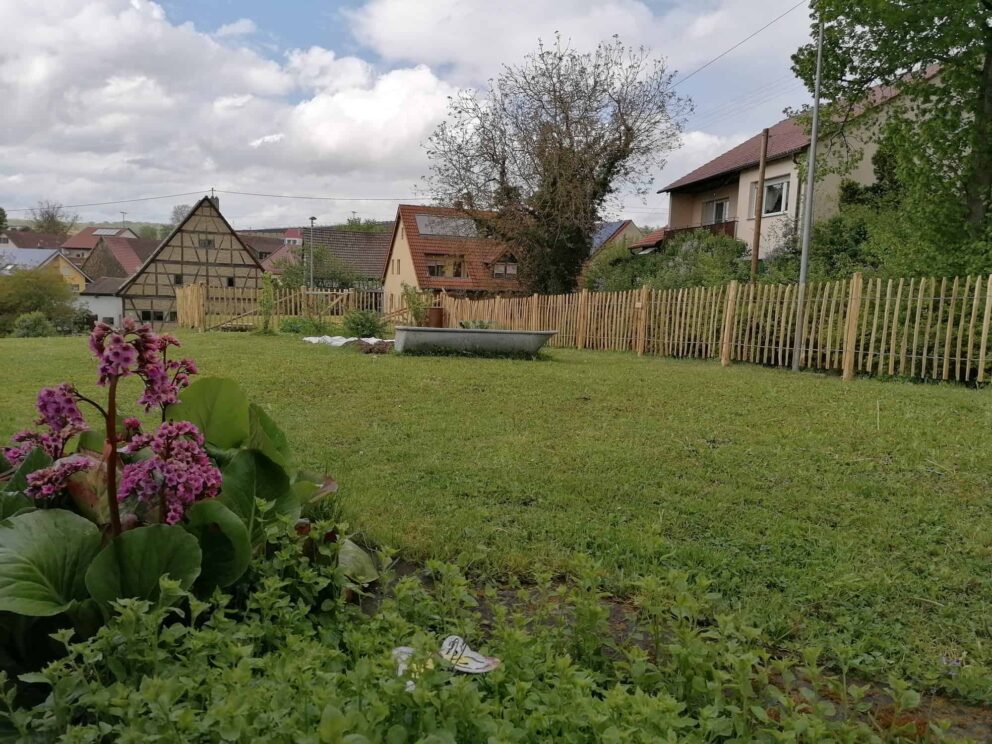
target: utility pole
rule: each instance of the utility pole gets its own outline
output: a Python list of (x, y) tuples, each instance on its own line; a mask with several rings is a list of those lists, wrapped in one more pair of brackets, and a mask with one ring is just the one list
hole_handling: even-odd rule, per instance
[(311, 290), (314, 289), (314, 246), (313, 235), (314, 223), (317, 217), (311, 216), (310, 218), (310, 227), (309, 240), (310, 244), (309, 259), (309, 286)]
[(765, 128), (762, 132), (758, 180), (756, 188), (754, 223), (754, 232), (752, 242), (751, 269), (751, 282), (755, 284), (758, 275), (762, 222), (764, 203), (765, 181), (766, 166), (769, 135), (769, 129)]
[(792, 370), (798, 372), (800, 368), (800, 357), (803, 339), (802, 332), (804, 325), (804, 305), (808, 272), (809, 252), (812, 227), (816, 157), (817, 150), (824, 34), (824, 26), (821, 14), (819, 18), (813, 112), (810, 144), (808, 153), (806, 189), (801, 241), (801, 260), (797, 299), (795, 335), (792, 364)]
[(120, 212), (122, 216), (122, 227), (126, 229), (126, 217), (127, 211), (123, 210)]

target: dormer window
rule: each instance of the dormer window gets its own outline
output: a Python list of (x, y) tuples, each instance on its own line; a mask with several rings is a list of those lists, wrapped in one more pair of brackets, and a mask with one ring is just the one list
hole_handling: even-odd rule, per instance
[(493, 274), (494, 278), (516, 278), (518, 266), (516, 258), (510, 254), (502, 257), (493, 264)]
[(425, 258), (428, 275), (432, 277), (447, 278), (466, 278), (464, 257), (444, 254), (425, 254)]

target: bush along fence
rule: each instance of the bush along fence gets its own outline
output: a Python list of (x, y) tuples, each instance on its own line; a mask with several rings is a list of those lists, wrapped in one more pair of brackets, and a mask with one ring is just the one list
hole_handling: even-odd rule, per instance
[[(736, 361), (783, 367), (791, 367), (795, 348), (798, 284), (731, 284), (721, 286), (663, 290), (646, 288), (624, 292), (591, 293), (470, 300), (445, 296), (442, 300), (449, 326), (465, 321), (486, 321), (498, 328), (521, 330), (558, 330), (550, 345), (583, 349), (617, 350), (681, 358), (720, 358), (724, 366)], [(989, 340), (992, 317), (992, 275), (947, 278), (865, 279), (859, 272), (850, 279), (808, 284), (803, 301), (803, 324), (799, 346), (801, 368), (841, 372), (847, 380), (863, 374), (984, 383), (990, 372)]]
[[(176, 288), (178, 326), (203, 330), (259, 330), (263, 324), (263, 290), (215, 287), (207, 287), (201, 283)], [(380, 290), (330, 290), (299, 288), (294, 289), (272, 288), (270, 321), (276, 328), (284, 318), (305, 317), (321, 321), (342, 316), (352, 310), (369, 310), (380, 313), (382, 306), (382, 294)]]

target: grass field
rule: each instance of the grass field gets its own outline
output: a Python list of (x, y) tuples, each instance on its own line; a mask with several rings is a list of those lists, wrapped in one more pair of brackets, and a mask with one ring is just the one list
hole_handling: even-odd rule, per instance
[[(772, 644), (796, 648), (814, 645), (880, 679), (894, 671), (973, 699), (992, 700), (992, 511), (988, 508), (992, 466), (987, 437), (992, 425), (992, 392), (957, 387), (840, 379), (739, 365), (726, 370), (711, 362), (674, 361), (619, 354), (555, 350), (541, 362), (383, 356), (305, 345), (295, 338), (210, 334), (183, 338), (204, 374), (234, 377), (284, 426), (303, 463), (337, 475), (351, 521), (376, 542), (398, 548), (408, 559), (458, 558), (482, 575), (503, 577), (566, 570), (579, 555), (600, 562), (612, 588), (620, 591), (638, 576), (678, 568), (707, 575), (727, 602), (766, 627)], [(30, 420), (36, 387), (69, 379), (91, 388), (95, 376), (82, 339), (0, 339), (4, 386), (0, 387), (0, 434), (4, 437)], [(952, 680), (946, 663), (963, 659), (964, 666)]]

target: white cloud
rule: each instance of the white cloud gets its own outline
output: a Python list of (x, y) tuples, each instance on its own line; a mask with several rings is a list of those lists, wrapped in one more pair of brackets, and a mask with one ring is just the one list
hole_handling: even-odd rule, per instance
[(253, 148), (257, 148), (263, 145), (275, 143), (279, 142), (285, 138), (285, 134), (280, 132), (267, 135), (258, 138), (250, 142), (249, 146)]
[(221, 26), (214, 32), (214, 36), (221, 38), (238, 37), (250, 35), (255, 33), (257, 29), (256, 24), (250, 19), (246, 18), (242, 18), (232, 22)]

